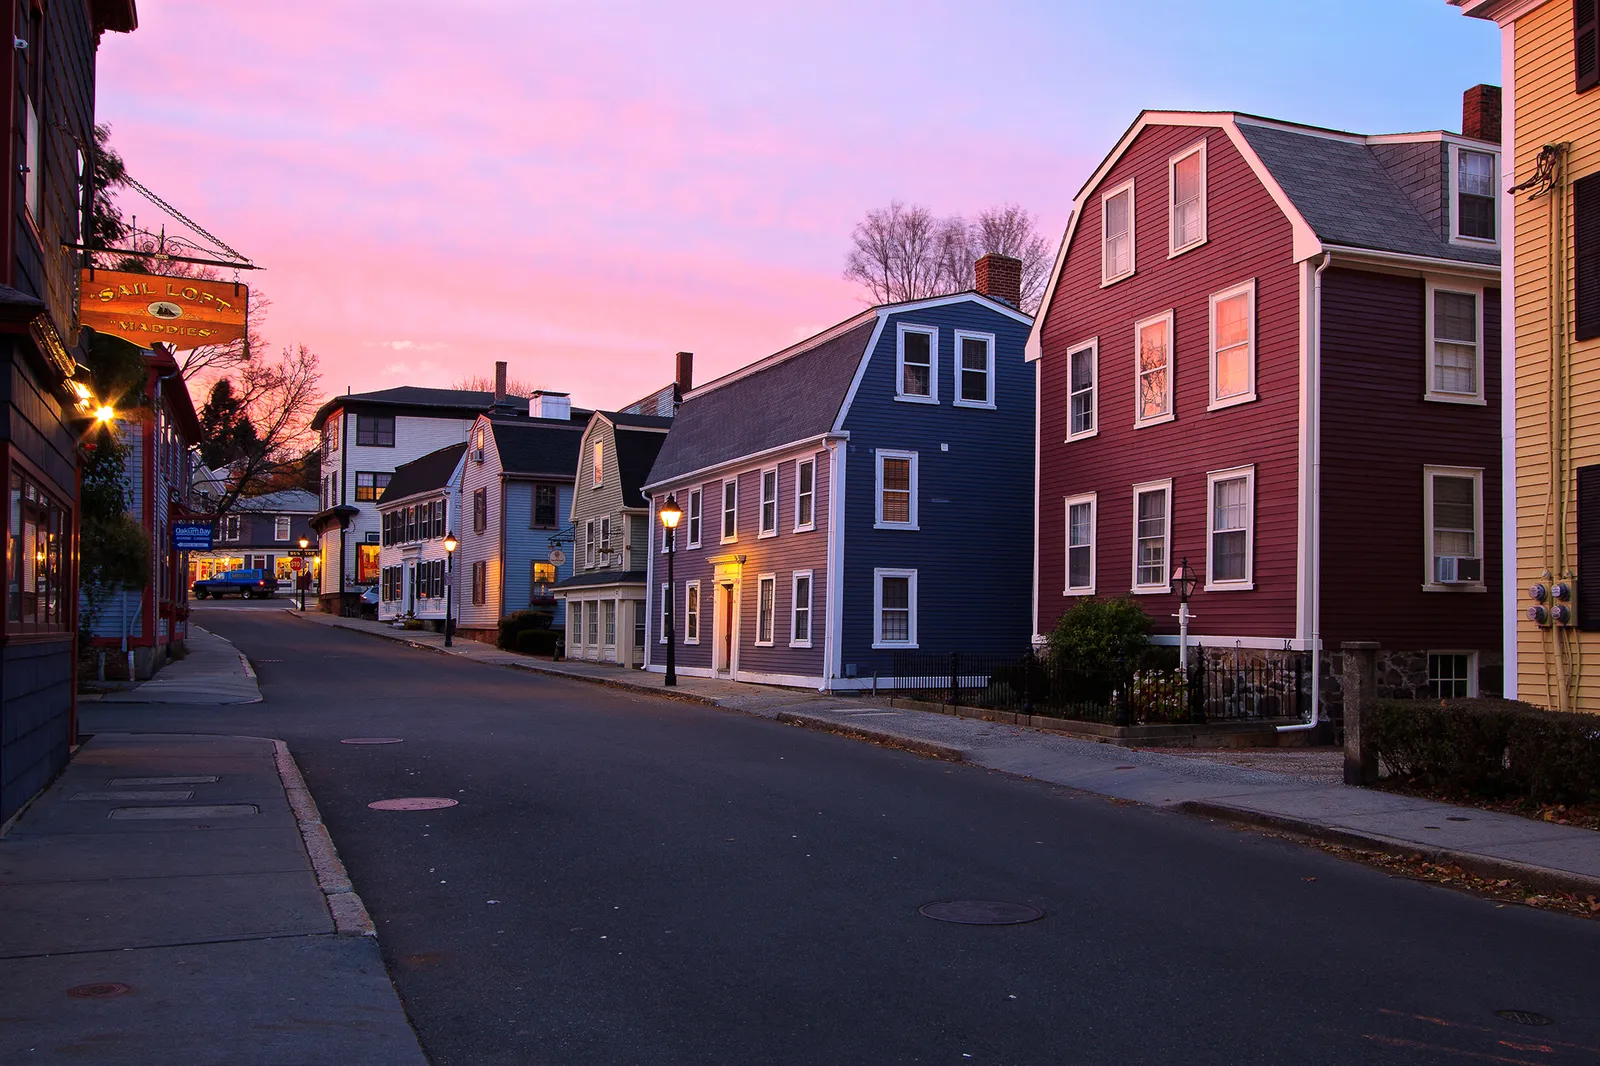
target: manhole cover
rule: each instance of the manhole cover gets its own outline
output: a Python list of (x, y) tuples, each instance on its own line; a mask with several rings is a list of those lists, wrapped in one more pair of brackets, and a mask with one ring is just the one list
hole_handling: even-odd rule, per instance
[(132, 991), (131, 986), (123, 983), (106, 982), (76, 986), (67, 990), (69, 996), (81, 998), (108, 998), (122, 995)]
[(919, 908), (919, 913), (931, 919), (953, 923), (973, 925), (1007, 925), (1028, 923), (1043, 917), (1045, 912), (1037, 908), (1022, 904), (994, 901), (968, 900), (958, 900), (929, 903)]
[(402, 743), (404, 738), (382, 737), (357, 737), (340, 740), (342, 744), (353, 745), (376, 745)]
[(456, 806), (458, 801), (453, 799), (437, 797), (408, 797), (375, 801), (368, 804), (370, 809), (388, 811), (405, 811), (432, 810)]
[(1511, 1009), (1504, 1009), (1495, 1011), (1497, 1017), (1517, 1024), (1531, 1026), (1541, 1026), (1553, 1024), (1553, 1020), (1547, 1016), (1535, 1012)]

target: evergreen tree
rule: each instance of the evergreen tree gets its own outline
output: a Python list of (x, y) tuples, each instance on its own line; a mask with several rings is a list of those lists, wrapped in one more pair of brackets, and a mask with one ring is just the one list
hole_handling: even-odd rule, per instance
[(231, 379), (224, 377), (214, 383), (207, 401), (201, 410), (199, 418), (202, 434), (199, 450), (201, 460), (206, 466), (214, 469), (247, 455), (258, 449), (260, 444), (257, 430), (250, 420), (244, 404), (234, 393)]

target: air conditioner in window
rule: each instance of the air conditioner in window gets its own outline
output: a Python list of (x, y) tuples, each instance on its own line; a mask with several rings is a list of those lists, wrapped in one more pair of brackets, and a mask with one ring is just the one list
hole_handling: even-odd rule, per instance
[(1481, 559), (1471, 557), (1439, 556), (1434, 559), (1434, 575), (1436, 583), (1445, 584), (1468, 583), (1482, 583), (1482, 564)]
[(482, 463), (484, 460), (483, 449), (479, 448), (471, 449), (471, 460), (475, 463)]

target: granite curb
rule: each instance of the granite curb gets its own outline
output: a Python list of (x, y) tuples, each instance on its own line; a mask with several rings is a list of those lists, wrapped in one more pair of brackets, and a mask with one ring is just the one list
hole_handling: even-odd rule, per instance
[(355, 891), (320, 816), (320, 812), (285, 742), (274, 738), (278, 772), (337, 933), (342, 936), (376, 936), (375, 926), (362, 901)]

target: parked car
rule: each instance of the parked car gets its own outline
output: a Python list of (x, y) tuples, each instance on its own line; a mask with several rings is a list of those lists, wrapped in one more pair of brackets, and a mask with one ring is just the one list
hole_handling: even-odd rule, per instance
[(364, 589), (361, 595), (359, 611), (361, 617), (376, 620), (378, 616), (380, 593), (379, 587), (375, 584)]
[(194, 582), (192, 589), (195, 599), (216, 598), (231, 594), (237, 594), (244, 598), (269, 598), (277, 592), (280, 583), (275, 576), (262, 569), (239, 569), (211, 578)]

